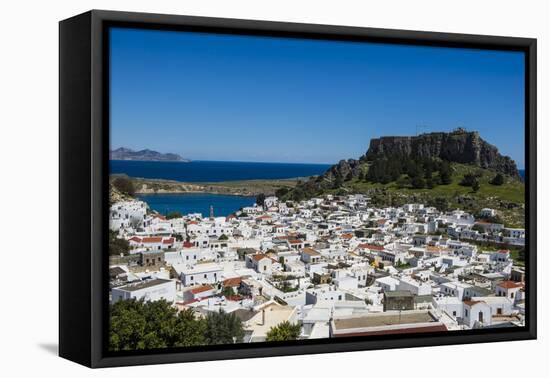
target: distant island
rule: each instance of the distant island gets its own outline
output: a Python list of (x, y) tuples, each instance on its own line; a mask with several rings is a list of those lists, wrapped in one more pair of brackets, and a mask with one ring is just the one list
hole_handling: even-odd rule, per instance
[(110, 151), (110, 160), (122, 160), (145, 161), (151, 161), (174, 162), (190, 162), (190, 160), (184, 158), (177, 154), (173, 153), (162, 153), (148, 149), (144, 149), (139, 151), (135, 151), (128, 148), (121, 147), (117, 149)]

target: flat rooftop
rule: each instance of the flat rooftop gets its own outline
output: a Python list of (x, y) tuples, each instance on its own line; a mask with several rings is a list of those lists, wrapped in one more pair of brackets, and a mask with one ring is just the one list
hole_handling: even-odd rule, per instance
[(399, 314), (399, 312), (388, 312), (380, 314), (371, 314), (358, 317), (345, 318), (341, 319), (334, 319), (334, 324), (337, 330), (378, 327), (405, 324), (428, 323), (437, 321), (426, 311), (404, 311)]
[(170, 282), (172, 282), (171, 280), (161, 279), (151, 279), (153, 280), (149, 280), (136, 283), (129, 284), (121, 287), (118, 287), (117, 289), (126, 291), (131, 292), (144, 289), (147, 288), (152, 287)]
[(207, 272), (218, 271), (222, 270), (221, 266), (215, 263), (200, 263), (186, 269), (182, 269), (181, 273), (188, 274), (198, 274)]
[(384, 295), (388, 298), (408, 297), (412, 297), (413, 295), (410, 291), (406, 290), (398, 290), (394, 291), (390, 291), (384, 292)]

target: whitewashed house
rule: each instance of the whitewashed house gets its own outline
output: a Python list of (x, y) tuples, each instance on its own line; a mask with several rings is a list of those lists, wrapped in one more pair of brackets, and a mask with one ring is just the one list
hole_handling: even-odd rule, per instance
[(163, 299), (171, 303), (176, 299), (176, 284), (174, 280), (160, 279), (152, 279), (150, 280), (141, 281), (118, 287), (113, 288), (111, 293), (112, 303), (116, 303), (120, 300), (136, 299), (138, 300), (143, 299), (146, 301), (155, 301)]
[[(191, 267), (185, 267), (179, 271), (180, 279), (183, 285), (187, 286), (203, 284), (214, 284), (222, 281), (222, 275), (223, 271), (222, 267), (217, 264), (213, 263), (206, 263), (202, 264), (197, 264)], [(175, 266), (172, 268), (177, 269), (182, 267)]]

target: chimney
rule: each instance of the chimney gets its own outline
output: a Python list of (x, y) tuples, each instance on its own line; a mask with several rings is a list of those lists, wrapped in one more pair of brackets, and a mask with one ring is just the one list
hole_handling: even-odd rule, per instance
[(261, 324), (259, 325), (264, 325), (265, 323), (265, 309), (262, 309), (262, 313)]

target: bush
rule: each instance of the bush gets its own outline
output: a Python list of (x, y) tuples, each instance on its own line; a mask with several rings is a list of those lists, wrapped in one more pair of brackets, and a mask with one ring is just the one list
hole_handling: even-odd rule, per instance
[(289, 341), (296, 340), (300, 337), (301, 326), (298, 324), (292, 324), (287, 321), (285, 321), (274, 327), (269, 330), (266, 337), (266, 341)]
[(452, 181), (450, 165), (449, 163), (444, 161), (440, 164), (439, 171), (439, 180), (441, 185), (447, 185), (451, 183)]
[(414, 178), (413, 176), (411, 183), (413, 188), (416, 189), (421, 189), (425, 188), (426, 184), (426, 181), (420, 176), (415, 176)]
[(256, 197), (256, 204), (263, 207), (264, 205), (265, 199), (266, 197), (264, 193), (259, 193)]
[(297, 291), (299, 288), (299, 286), (293, 286), (289, 281), (285, 280), (283, 282), (282, 280), (279, 284), (275, 285), (276, 288), (281, 291), (285, 293)]
[(224, 286), (221, 292), (221, 294), (227, 298), (235, 295), (235, 293), (232, 287), (228, 286)]
[(437, 208), (440, 211), (445, 212), (449, 210), (449, 201), (444, 197), (436, 197), (433, 201), (433, 206)]
[(459, 184), (459, 185), (464, 186), (471, 186), (477, 181), (477, 177), (475, 174), (471, 173), (466, 173), (463, 177)]
[(132, 181), (132, 180), (127, 177), (117, 177), (117, 178), (113, 180), (113, 185), (116, 189), (122, 193), (132, 196), (136, 195), (135, 194), (135, 187)]
[(129, 254), (130, 247), (129, 243), (126, 239), (118, 238), (116, 232), (109, 230), (109, 255), (116, 256), (125, 255)]
[(173, 212), (169, 212), (166, 216), (167, 219), (174, 219), (181, 218), (183, 215), (178, 211), (171, 211)]
[[(275, 192), (275, 196), (277, 196), (279, 198), (283, 198), (289, 191), (289, 189), (285, 187), (284, 187), (277, 189)], [(320, 175), (319, 177), (321, 177)]]
[(241, 320), (233, 313), (229, 314), (221, 310), (218, 312), (210, 312), (205, 319), (206, 327), (204, 334), (207, 344), (211, 345), (239, 343), (243, 341), (244, 333)]
[(490, 181), (490, 184), (493, 185), (499, 186), (504, 184), (504, 177), (502, 174), (498, 173), (499, 174), (496, 174), (494, 178)]

